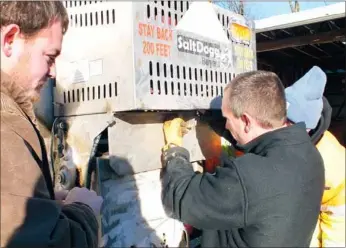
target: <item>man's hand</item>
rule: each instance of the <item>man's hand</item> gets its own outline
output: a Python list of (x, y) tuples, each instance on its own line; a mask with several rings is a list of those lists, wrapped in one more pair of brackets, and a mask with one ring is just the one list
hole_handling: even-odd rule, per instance
[(164, 122), (164, 126), (163, 126), (166, 144), (173, 144), (177, 146), (182, 146), (183, 135), (185, 135), (189, 130), (189, 128), (184, 120), (180, 118), (175, 118), (175, 119)]
[(64, 202), (69, 192), (68, 190), (61, 190), (59, 191), (55, 191), (55, 200), (59, 201)]
[(97, 217), (100, 213), (101, 207), (103, 202), (103, 198), (102, 197), (97, 195), (95, 191), (89, 190), (86, 188), (82, 188), (74, 187), (67, 195), (67, 196), (65, 200), (65, 204), (68, 204), (76, 202), (80, 202), (85, 204), (92, 208)]

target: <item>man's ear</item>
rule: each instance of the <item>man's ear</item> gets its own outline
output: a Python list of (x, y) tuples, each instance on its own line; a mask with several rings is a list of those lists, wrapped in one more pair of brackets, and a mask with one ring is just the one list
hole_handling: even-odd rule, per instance
[(1, 49), (5, 56), (9, 57), (12, 55), (13, 51), (13, 46), (15, 38), (19, 36), (20, 34), (20, 29), (18, 25), (14, 24), (11, 24), (1, 28)]
[(249, 133), (251, 129), (252, 124), (252, 120), (251, 115), (250, 117), (247, 113), (243, 113), (240, 118), (241, 118), (244, 128), (244, 132), (247, 133)]

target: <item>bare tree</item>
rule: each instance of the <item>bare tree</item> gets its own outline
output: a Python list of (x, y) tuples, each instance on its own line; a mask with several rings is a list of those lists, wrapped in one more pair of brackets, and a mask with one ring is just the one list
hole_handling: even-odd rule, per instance
[(219, 5), (220, 6), (228, 10), (230, 10), (238, 14), (244, 15), (246, 14), (244, 10), (244, 1), (242, 0), (223, 0), (225, 1), (219, 0), (213, 0), (212, 2)]
[(288, 0), (291, 10), (292, 13), (297, 12), (301, 11), (300, 10), (300, 7), (299, 2), (295, 0), (293, 5), (293, 1), (292, 0)]
[(244, 16), (248, 19), (256, 19), (261, 18), (262, 14), (257, 11), (252, 12), (250, 7), (251, 5), (251, 1), (239, 0), (208, 0), (211, 2), (221, 7), (236, 13)]

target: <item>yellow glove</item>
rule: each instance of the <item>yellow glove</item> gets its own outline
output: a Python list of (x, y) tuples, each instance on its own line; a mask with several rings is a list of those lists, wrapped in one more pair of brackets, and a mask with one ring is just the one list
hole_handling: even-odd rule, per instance
[(168, 146), (172, 144), (178, 146), (182, 146), (183, 136), (184, 135), (188, 132), (190, 128), (189, 128), (184, 120), (180, 118), (175, 118), (175, 119), (164, 122), (163, 128), (165, 137), (166, 145), (164, 148), (165, 151), (168, 147)]

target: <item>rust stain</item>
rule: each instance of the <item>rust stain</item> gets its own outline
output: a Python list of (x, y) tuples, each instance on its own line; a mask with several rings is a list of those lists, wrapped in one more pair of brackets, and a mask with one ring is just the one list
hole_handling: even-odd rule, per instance
[(83, 179), (83, 172), (80, 166), (78, 167), (77, 168), (77, 179), (76, 179), (78, 186), (84, 185), (83, 184), (84, 180)]
[[(77, 169), (78, 179), (80, 185), (83, 185), (85, 179), (84, 178), (85, 173), (84, 173), (87, 168), (89, 158), (91, 149), (91, 143), (89, 142), (85, 142), (85, 140), (89, 140), (89, 138), (85, 137), (83, 138), (77, 135), (72, 131), (74, 130), (69, 130), (68, 135), (66, 141), (69, 146), (74, 148), (75, 152), (74, 156), (78, 156), (77, 161), (75, 157), (70, 158), (75, 160), (72, 162), (76, 164), (75, 165)], [(83, 124), (78, 125), (78, 129), (79, 130), (82, 128)], [(77, 129), (77, 128), (73, 128), (73, 129)]]
[(112, 111), (112, 107), (110, 102), (108, 101), (106, 101), (105, 112), (107, 113), (111, 113)]

